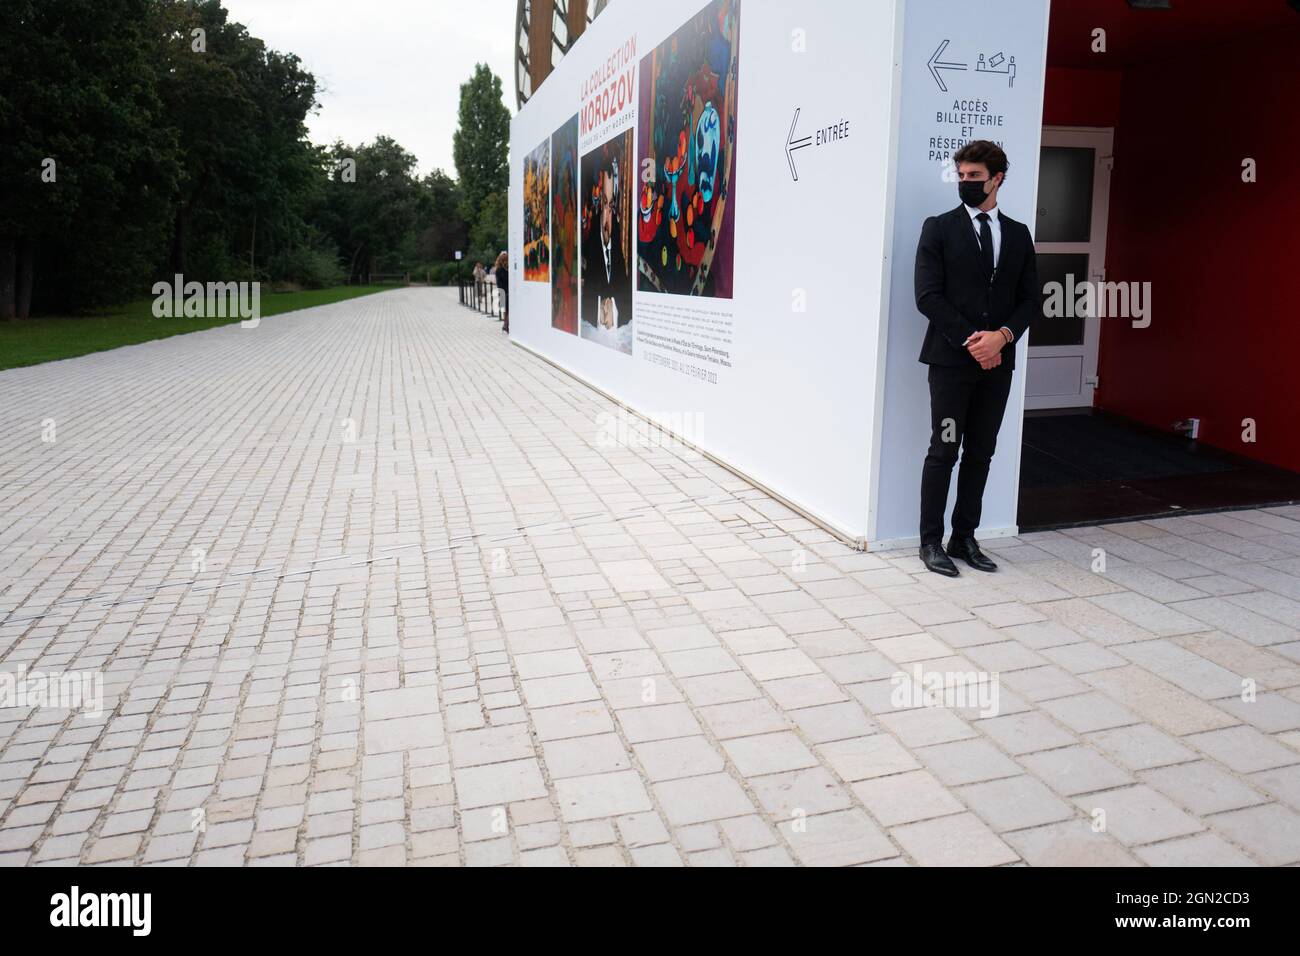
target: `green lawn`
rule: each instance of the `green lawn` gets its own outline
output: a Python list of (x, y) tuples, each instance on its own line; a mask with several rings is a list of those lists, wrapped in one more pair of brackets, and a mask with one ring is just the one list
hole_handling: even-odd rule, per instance
[[(239, 318), (155, 318), (152, 313), (154, 298), (149, 298), (101, 313), (75, 317), (37, 317), (21, 322), (0, 322), (0, 370), (26, 366), (73, 357), (238, 322)], [(391, 291), (394, 286), (342, 286), (328, 289), (282, 293), (264, 292), (261, 298), (261, 318), (328, 304), (383, 291)]]

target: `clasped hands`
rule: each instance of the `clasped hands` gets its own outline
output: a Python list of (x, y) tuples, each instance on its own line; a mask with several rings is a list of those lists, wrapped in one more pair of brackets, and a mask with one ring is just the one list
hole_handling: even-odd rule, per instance
[(612, 297), (601, 300), (598, 309), (598, 321), (600, 325), (609, 330), (613, 330), (616, 326), (618, 315), (617, 307)]
[(964, 345), (969, 353), (980, 365), (983, 370), (991, 370), (999, 366), (1002, 360), (1001, 351), (1008, 343), (1007, 337), (1001, 330), (976, 332), (965, 341)]

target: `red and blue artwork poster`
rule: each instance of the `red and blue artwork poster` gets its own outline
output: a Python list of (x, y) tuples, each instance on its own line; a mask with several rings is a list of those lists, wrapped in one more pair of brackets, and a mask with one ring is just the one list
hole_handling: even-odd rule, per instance
[(551, 232), (552, 328), (574, 335), (578, 335), (579, 285), (578, 248), (579, 210), (578, 119), (577, 114), (554, 133), (551, 140)]
[(733, 292), (739, 0), (714, 0), (642, 60), (639, 95), (639, 170), (653, 169), (653, 182), (641, 182), (638, 192), (639, 291), (731, 299)]

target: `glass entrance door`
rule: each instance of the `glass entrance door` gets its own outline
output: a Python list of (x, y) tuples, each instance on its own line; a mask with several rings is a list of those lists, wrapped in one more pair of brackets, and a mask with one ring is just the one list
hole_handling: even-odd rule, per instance
[(1113, 130), (1047, 127), (1043, 131), (1035, 236), (1040, 279), (1044, 289), (1045, 314), (1030, 327), (1026, 393), (1026, 409), (1092, 407), (1097, 380), (1099, 321), (1095, 314), (1079, 314), (1077, 290), (1087, 282), (1104, 282), (1105, 248), (1113, 136)]

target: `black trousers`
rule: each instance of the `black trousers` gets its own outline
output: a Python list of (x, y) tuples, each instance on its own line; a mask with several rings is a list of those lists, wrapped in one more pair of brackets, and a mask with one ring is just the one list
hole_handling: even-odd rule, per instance
[(958, 368), (930, 365), (928, 378), (931, 398), (932, 437), (922, 471), (920, 533), (922, 544), (943, 544), (944, 516), (953, 468), (961, 454), (956, 503), (952, 517), (952, 531), (955, 536), (973, 536), (980, 523), (983, 493), (1010, 391), (1012, 372), (1001, 368), (987, 372), (976, 366)]

